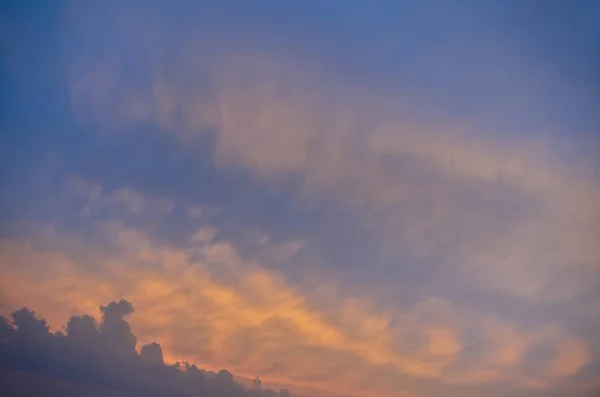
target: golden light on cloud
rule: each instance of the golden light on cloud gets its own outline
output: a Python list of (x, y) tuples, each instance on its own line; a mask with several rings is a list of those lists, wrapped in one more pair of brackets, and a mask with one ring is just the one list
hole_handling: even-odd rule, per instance
[[(24, 40), (7, 47), (7, 121), (2, 141), (0, 191), (0, 312), (5, 316), (26, 305), (60, 331), (73, 315), (90, 314), (100, 321), (79, 317), (72, 323), (103, 339), (105, 320), (120, 327), (128, 341), (138, 338), (137, 348), (154, 340), (149, 356), (128, 349), (133, 363), (189, 361), (207, 369), (228, 369), (251, 389), (240, 396), (275, 397), (260, 385), (287, 388), (300, 397), (394, 396), (537, 397), (599, 390), (600, 346), (597, 342), (600, 268), (600, 185), (594, 141), (583, 130), (597, 131), (597, 118), (583, 98), (593, 99), (585, 40), (573, 32), (560, 41), (543, 20), (586, 22), (566, 8), (526, 23), (515, 19), (519, 11), (501, 4), (474, 4), (460, 11), (423, 5), (372, 8), (366, 4), (273, 4), (258, 12), (253, 5), (225, 1), (185, 6), (69, 5), (56, 14), (48, 7), (33, 16), (18, 7), (6, 14), (7, 36)], [(0, 343), (19, 332), (17, 322), (0, 318)], [(205, 373), (228, 387), (236, 387), (229, 373)], [(163, 366), (166, 379), (196, 368)], [(45, 327), (25, 311), (18, 312), (46, 336)], [(202, 376), (179, 377), (185, 390)], [(564, 43), (570, 44), (559, 57), (547, 56)], [(48, 336), (68, 347), (69, 335)]]
[[(573, 375), (588, 362), (588, 353), (584, 343), (552, 330), (552, 340), (556, 345), (556, 357), (537, 375), (509, 375), (508, 368), (519, 368), (521, 357), (528, 344), (506, 325), (498, 320), (486, 323), (470, 313), (468, 323), (460, 323), (449, 303), (433, 300), (421, 302), (408, 313), (396, 312), (378, 313), (367, 301), (349, 297), (339, 301), (340, 314), (347, 313), (346, 321), (335, 322), (316, 307), (310, 306), (301, 291), (289, 285), (283, 276), (275, 274), (256, 263), (244, 262), (228, 243), (203, 240), (184, 250), (153, 244), (138, 230), (125, 228), (116, 222), (101, 227), (121, 245), (127, 242), (126, 250), (115, 256), (92, 250), (86, 255), (88, 268), (75, 263), (71, 249), (85, 247), (84, 241), (65, 239), (50, 230), (44, 239), (59, 248), (51, 252), (34, 249), (35, 242), (4, 241), (2, 248), (2, 264), (13, 263), (5, 272), (1, 286), (4, 313), (14, 309), (16, 304), (32, 306), (56, 328), (66, 322), (67, 316), (79, 313), (98, 314), (98, 303), (124, 297), (134, 303), (136, 312), (131, 321), (139, 346), (154, 340), (163, 346), (167, 359), (187, 360), (214, 368), (226, 367), (242, 376), (250, 377), (262, 369), (264, 382), (281, 383), (341, 393), (347, 392), (346, 382), (359, 384), (376, 380), (378, 368), (385, 368), (393, 374), (460, 384), (470, 377), (479, 378), (484, 382), (503, 379), (518, 383), (541, 384)], [(489, 331), (495, 352), (487, 363), (493, 365), (487, 371), (480, 367), (486, 362), (473, 362), (471, 369), (453, 375), (452, 364), (462, 355), (463, 343), (457, 333), (460, 327), (479, 326), (485, 337)], [(403, 340), (406, 334), (422, 335), (422, 348)], [(353, 365), (337, 373), (338, 360), (353, 360)], [(332, 372), (332, 376), (320, 381), (318, 375)], [(45, 264), (43, 273), (35, 270), (40, 263)], [(383, 392), (377, 388), (368, 395)]]

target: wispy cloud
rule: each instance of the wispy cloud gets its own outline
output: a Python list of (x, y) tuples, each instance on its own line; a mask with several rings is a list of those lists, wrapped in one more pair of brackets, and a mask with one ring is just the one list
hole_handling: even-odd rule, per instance
[(49, 7), (33, 14), (17, 6), (7, 15), (7, 37), (21, 37), (23, 44), (6, 46), (8, 87), (0, 99), (10, 98), (0, 153), (0, 225), (0, 308), (5, 315), (25, 305), (34, 309), (56, 330), (74, 314), (88, 313), (99, 319), (98, 303), (126, 298), (136, 305), (130, 326), (142, 345), (157, 341), (167, 362), (185, 359), (208, 368), (228, 368), (248, 380), (260, 375), (265, 385), (290, 386), (300, 395), (487, 396), (542, 396), (583, 395), (598, 389), (599, 358), (600, 216), (598, 167), (596, 130), (593, 56), (588, 54), (596, 27), (593, 5), (582, 14), (558, 5), (544, 7), (523, 23), (521, 6), (486, 3), (467, 6), (387, 4), (385, 10), (365, 4), (270, 3), (263, 10), (244, 2), (229, 1), (168, 6), (124, 4), (117, 7), (71, 3), (63, 9)]
[[(401, 106), (403, 98), (399, 96), (384, 99), (359, 87), (348, 87), (329, 79), (327, 92), (316, 95), (321, 77), (296, 64), (248, 57), (229, 64), (202, 73), (202, 81), (210, 81), (209, 87), (184, 87), (179, 77), (171, 78), (173, 90), (148, 95), (145, 99), (158, 107), (153, 117), (166, 131), (188, 141), (191, 135), (215, 134), (214, 162), (217, 166), (240, 165), (269, 180), (294, 175), (303, 178), (302, 194), (310, 197), (329, 192), (346, 205), (368, 215), (363, 223), (377, 224), (376, 234), (383, 249), (421, 257), (443, 254), (450, 266), (497, 291), (537, 299), (563, 299), (592, 288), (589, 278), (565, 280), (562, 276), (564, 269), (576, 267), (581, 276), (595, 271), (599, 251), (595, 248), (600, 210), (594, 199), (600, 192), (598, 181), (593, 176), (594, 159), (586, 158), (573, 162), (567, 161), (551, 137), (507, 141), (478, 130), (478, 125), (461, 126), (459, 121), (450, 120), (445, 124), (420, 124), (381, 109)], [(209, 99), (196, 103), (189, 95), (204, 96), (207, 91)], [(115, 80), (114, 85), (122, 88), (126, 81)], [(146, 82), (150, 87), (162, 77)]]
[[(3, 277), (2, 288), (6, 311), (16, 304), (37, 305), (39, 313), (57, 327), (69, 313), (96, 312), (95, 302), (123, 296), (136, 303), (136, 316), (131, 325), (143, 344), (154, 339), (164, 347), (167, 360), (184, 359), (213, 367), (225, 366), (244, 376), (250, 377), (259, 372), (265, 381), (343, 392), (348, 383), (365, 390), (377, 390), (381, 379), (394, 374), (401, 382), (389, 385), (392, 389), (401, 385), (406, 376), (452, 384), (507, 382), (523, 386), (548, 388), (554, 382), (573, 375), (590, 361), (589, 350), (584, 341), (575, 338), (556, 325), (528, 329), (461, 308), (439, 299), (426, 299), (409, 308), (387, 307), (384, 311), (372, 307), (368, 301), (339, 296), (334, 316), (309, 303), (304, 293), (289, 285), (283, 276), (270, 272), (257, 263), (243, 261), (229, 243), (203, 239), (184, 250), (154, 244), (138, 231), (111, 222), (101, 227), (115, 244), (127, 246), (127, 251), (120, 255), (87, 254), (86, 271), (70, 257), (69, 246), (82, 247), (82, 241), (64, 241), (60, 236), (50, 235), (62, 249), (54, 253), (37, 252), (29, 242), (4, 242), (2, 261), (16, 266)], [(527, 362), (526, 352), (537, 343), (543, 343), (551, 349), (551, 360), (547, 362)], [(481, 341), (473, 348), (484, 349), (483, 354), (469, 357), (466, 352), (467, 345), (478, 339), (466, 335), (475, 331)], [(42, 275), (35, 271), (42, 262), (45, 270)], [(519, 368), (533, 368), (524, 373), (519, 373)], [(467, 366), (457, 367), (457, 362), (465, 361)]]

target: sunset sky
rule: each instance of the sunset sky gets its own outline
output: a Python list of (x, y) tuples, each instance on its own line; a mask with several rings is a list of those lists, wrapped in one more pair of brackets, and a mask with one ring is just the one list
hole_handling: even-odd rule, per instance
[(266, 386), (285, 387), (301, 397), (535, 397), (590, 396), (600, 393), (600, 6), (599, 0), (400, 1), (325, 0), (289, 1), (8, 1), (0, 6), (0, 315), (27, 306), (58, 331), (73, 314), (100, 315), (99, 306), (125, 297), (136, 309), (129, 320), (140, 346), (153, 340), (161, 344), (166, 362), (185, 360), (207, 369), (227, 369), (240, 378), (260, 377)]

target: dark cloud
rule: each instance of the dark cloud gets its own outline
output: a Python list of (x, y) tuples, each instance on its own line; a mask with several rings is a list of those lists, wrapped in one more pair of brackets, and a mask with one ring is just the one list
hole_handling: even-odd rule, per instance
[(161, 346), (154, 342), (147, 345), (144, 345), (140, 351), (140, 357), (150, 363), (158, 365), (163, 365), (164, 361)]
[(107, 307), (100, 307), (103, 318), (100, 328), (101, 335), (106, 338), (109, 345), (115, 346), (124, 351), (135, 351), (137, 340), (131, 331), (129, 324), (124, 319), (124, 317), (134, 312), (133, 305), (122, 299), (118, 302), (111, 302)]
[(252, 388), (246, 389), (235, 381), (232, 373), (224, 369), (217, 373), (206, 371), (186, 362), (169, 365), (164, 363), (161, 346), (155, 342), (142, 346), (139, 353), (135, 350), (137, 340), (124, 317), (135, 311), (131, 303), (122, 299), (100, 307), (103, 319), (99, 324), (89, 315), (71, 317), (64, 329), (65, 333), (58, 331), (52, 335), (45, 320), (37, 318), (34, 312), (26, 308), (15, 311), (12, 315), (12, 321), (0, 316), (0, 389), (2, 396), (67, 396), (76, 395), (133, 397), (137, 396), (176, 397), (208, 396), (215, 397), (273, 396), (290, 397), (289, 390), (282, 390), (278, 393), (268, 389), (262, 389), (260, 380), (256, 379)]

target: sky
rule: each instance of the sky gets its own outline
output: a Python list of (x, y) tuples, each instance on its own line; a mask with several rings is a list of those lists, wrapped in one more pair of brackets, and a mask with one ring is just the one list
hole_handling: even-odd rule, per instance
[(25, 306), (46, 320), (52, 332), (63, 329), (71, 316), (87, 314), (101, 319), (101, 306), (125, 298), (136, 310), (127, 320), (140, 346), (159, 342), (166, 363), (185, 360), (208, 370), (226, 369), (241, 379), (260, 378), (265, 386), (288, 389), (300, 397), (561, 396), (597, 396), (600, 391), (600, 171), (600, 3), (593, 0), (407, 1), (153, 1), (2, 2), (0, 10), (0, 312), (4, 317)]

